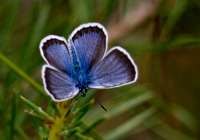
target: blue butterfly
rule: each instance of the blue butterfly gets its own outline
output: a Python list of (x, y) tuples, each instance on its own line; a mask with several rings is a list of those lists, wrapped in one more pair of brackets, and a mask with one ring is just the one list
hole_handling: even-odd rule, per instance
[(133, 60), (127, 51), (120, 47), (115, 47), (111, 49), (106, 53), (107, 47), (108, 38), (108, 34), (105, 28), (101, 24), (97, 23), (89, 23), (87, 24), (83, 24), (76, 28), (69, 37), (68, 42), (64, 37), (60, 37), (55, 35), (50, 35), (41, 40), (40, 47), (40, 51), (41, 55), (47, 64), (43, 66), (42, 71), (42, 75), (44, 87), (45, 91), (51, 96), (54, 101), (62, 101), (67, 100), (74, 97), (79, 93), (81, 93), (83, 97), (85, 96), (88, 88), (97, 89), (105, 89), (118, 87), (129, 84), (133, 83), (137, 80), (138, 74), (137, 67)]

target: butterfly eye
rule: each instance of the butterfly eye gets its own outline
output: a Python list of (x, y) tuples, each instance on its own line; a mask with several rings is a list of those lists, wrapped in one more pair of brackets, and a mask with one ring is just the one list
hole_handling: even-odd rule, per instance
[(80, 93), (82, 93), (82, 96), (85, 97), (86, 96), (87, 88), (86, 87), (82, 87), (80, 90)]
[(87, 82), (87, 86), (88, 85), (92, 82)]

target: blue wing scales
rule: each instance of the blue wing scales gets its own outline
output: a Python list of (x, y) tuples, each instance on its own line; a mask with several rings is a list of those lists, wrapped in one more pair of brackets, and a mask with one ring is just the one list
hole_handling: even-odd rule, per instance
[(102, 59), (107, 48), (107, 33), (103, 26), (99, 25), (101, 24), (94, 23), (92, 24), (86, 24), (82, 25), (76, 29), (75, 30), (72, 34), (69, 40), (69, 42), (72, 42), (74, 47), (75, 47), (78, 57), (79, 58), (81, 67), (85, 73), (88, 69), (89, 70), (95, 65)]
[(89, 74), (89, 82), (90, 82), (88, 86), (90, 88), (101, 89), (112, 88), (121, 86), (135, 82), (137, 78), (137, 67), (134, 62), (130, 56), (125, 50), (120, 47), (116, 47), (112, 49), (94, 69), (93, 68)]
[(63, 72), (57, 70), (47, 65), (43, 66), (42, 76), (44, 84), (45, 89), (50, 96), (56, 101), (62, 101), (67, 99), (72, 98), (78, 94), (79, 93), (79, 89), (76, 86), (76, 84), (72, 78), (67, 74)]
[(41, 41), (40, 46), (40, 51), (43, 58), (48, 64), (56, 68), (69, 74), (70, 75), (72, 75), (72, 70), (73, 68), (69, 52), (67, 45), (67, 43), (65, 39), (61, 37), (53, 35), (51, 35), (46, 37)]

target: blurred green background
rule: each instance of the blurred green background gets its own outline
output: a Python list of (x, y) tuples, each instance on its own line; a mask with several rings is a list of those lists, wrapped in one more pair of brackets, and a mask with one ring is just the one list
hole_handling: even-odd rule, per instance
[[(1, 0), (0, 9), (0, 140), (14, 139), (18, 140), (29, 139), (43, 139), (48, 130), (45, 126), (45, 122), (39, 120), (24, 112), (29, 107), (20, 99), (20, 95), (25, 97), (38, 106), (39, 106), (49, 114), (53, 114), (52, 103), (50, 99), (45, 96), (42, 88), (41, 67), (45, 63), (40, 56), (39, 47), (40, 40), (49, 34), (53, 34), (66, 37), (66, 39), (75, 28), (81, 24), (91, 22), (98, 22), (105, 26), (109, 35), (109, 50), (112, 46), (119, 45), (126, 49), (131, 55), (138, 66), (139, 70), (139, 80), (134, 84), (114, 89), (105, 90), (89, 91), (87, 96), (93, 93), (108, 110), (106, 113), (96, 102), (83, 118), (82, 122), (89, 126), (94, 122), (101, 119), (105, 120), (100, 123), (92, 129), (95, 133), (99, 135), (98, 139), (143, 140), (200, 140), (200, 0), (86, 0), (51, 0), (47, 1), (43, 0)], [(90, 134), (85, 134), (82, 130), (76, 133), (90, 137)]]

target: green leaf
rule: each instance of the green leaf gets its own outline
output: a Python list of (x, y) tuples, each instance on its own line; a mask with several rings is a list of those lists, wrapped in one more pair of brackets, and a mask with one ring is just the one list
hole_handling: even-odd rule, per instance
[(73, 114), (74, 119), (72, 119), (72, 123), (70, 124), (71, 128), (73, 125), (73, 127), (78, 125), (83, 122), (81, 120), (86, 113), (87, 113), (94, 103), (94, 100), (91, 100), (91, 101), (82, 107), (81, 108), (77, 108), (76, 110)]
[(115, 140), (121, 138), (125, 136), (127, 136), (127, 134), (130, 134), (133, 129), (140, 125), (144, 122), (150, 117), (154, 114), (156, 113), (157, 109), (153, 108), (150, 108), (146, 110), (134, 117), (130, 119), (124, 123), (120, 125), (120, 126), (113, 130), (109, 133), (104, 136), (105, 139), (108, 140)]
[(37, 114), (38, 116), (39, 117), (45, 121), (54, 122), (55, 120), (41, 109), (41, 107), (39, 107), (34, 104), (30, 101), (22, 96), (20, 96), (23, 101), (32, 109), (34, 110), (32, 111), (36, 113), (35, 117)]
[(102, 118), (96, 121), (92, 124), (83, 130), (82, 134), (86, 134), (87, 133), (98, 125), (102, 122), (106, 120), (107, 118), (108, 117), (103, 117), (105, 118)]
[(169, 105), (169, 109), (168, 110), (170, 113), (171, 114), (179, 121), (183, 123), (182, 124), (186, 125), (185, 126), (193, 131), (198, 131), (198, 129), (200, 125), (200, 124), (197, 120), (197, 119), (193, 117), (190, 113), (183, 108), (177, 105), (173, 104), (171, 105)]
[(173, 29), (177, 23), (184, 12), (188, 2), (187, 0), (175, 0), (172, 6), (171, 7), (170, 11), (169, 9), (168, 20), (166, 22), (161, 34), (161, 38), (165, 38), (170, 35), (173, 30)]
[(87, 122), (93, 123), (98, 120), (100, 120), (104, 118), (108, 118), (108, 119), (116, 116), (124, 112), (134, 108), (153, 98), (154, 96), (147, 92), (148, 93), (144, 93), (134, 98), (129, 99), (122, 102), (116, 105), (115, 106), (113, 109), (103, 113), (95, 112), (89, 116), (86, 117), (85, 120)]
[(79, 127), (75, 127), (75, 128), (68, 130), (63, 131), (58, 134), (59, 135), (67, 137), (69, 137), (73, 135), (77, 132), (79, 131)]
[(152, 125), (152, 123), (157, 123), (157, 126), (151, 127), (150, 128), (152, 131), (158, 135), (166, 140), (198, 140), (198, 139), (186, 134), (187, 133), (183, 133), (173, 128), (166, 124), (158, 118), (157, 117), (153, 117), (147, 122), (145, 122), (145, 124), (147, 127)]

